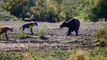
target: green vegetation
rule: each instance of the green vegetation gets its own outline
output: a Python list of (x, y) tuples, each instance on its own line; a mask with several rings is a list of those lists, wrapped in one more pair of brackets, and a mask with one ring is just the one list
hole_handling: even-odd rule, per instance
[(18, 19), (13, 15), (10, 14), (10, 13), (3, 9), (1, 3), (0, 6), (0, 21), (14, 21)]
[(0, 60), (8, 60), (6, 59), (11, 60), (21, 60), (23, 58), (23, 54), (20, 52), (10, 52), (0, 51)]
[(10, 35), (9, 36), (14, 39), (18, 38), (22, 38), (22, 39), (27, 37), (29, 35), (25, 33), (22, 31), (18, 31), (20, 32)]
[(40, 27), (39, 26), (38, 34), (40, 38), (45, 37), (46, 33), (46, 26), (45, 25)]
[(9, 1), (5, 0), (4, 0), (3, 9), (4, 9), (10, 12), (10, 14), (11, 14), (17, 17), (18, 18), (22, 18), (24, 20), (25, 17), (28, 11), (26, 11), (30, 9), (27, 7), (28, 1), (29, 0), (7, 0)]
[(96, 41), (96, 45), (98, 45), (102, 47), (106, 46), (107, 42), (107, 32), (104, 28), (100, 28), (98, 31), (97, 30), (93, 36), (94, 41)]
[(101, 28), (97, 31), (96, 32), (93, 36), (94, 39), (97, 40), (105, 41), (107, 38), (107, 33), (105, 29), (103, 28)]
[(102, 60), (106, 60), (107, 58), (107, 48), (97, 48), (86, 50), (88, 49), (80, 50), (76, 49), (72, 50), (63, 50), (59, 49), (53, 50), (44, 50), (40, 51), (42, 50), (38, 51), (33, 51), (35, 50), (31, 48), (25, 52), (10, 52), (0, 51), (0, 60), (8, 60), (6, 59), (11, 60), (78, 60), (80, 57), (78, 56), (82, 55), (80, 56), (82, 57), (86, 60), (98, 60), (98, 59)]
[(107, 20), (107, 14), (106, 10), (107, 12), (106, 6), (107, 8), (107, 0), (51, 0), (53, 1), (49, 0), (16, 0), (18, 1), (14, 0), (4, 0), (4, 2), (1, 6), (3, 9), (9, 12), (11, 13), (9, 14), (16, 16), (18, 18), (22, 18), (22, 20), (25, 20), (25, 18), (35, 18), (40, 21), (44, 21), (55, 22), (64, 20), (68, 17), (73, 16), (73, 17), (77, 17), (82, 21), (99, 21), (99, 19), (103, 19)]
[[(5, 1), (1, 4), (0, 5), (0, 21), (21, 20), (26, 20), (26, 18), (28, 19), (35, 18), (40, 21), (57, 22), (65, 20), (70, 17), (76, 17), (82, 21), (92, 21), (107, 20), (107, 0), (2, 0)], [(93, 45), (93, 47), (95, 48), (87, 49), (78, 49), (77, 47), (73, 49), (66, 50), (60, 49), (55, 49), (38, 50), (36, 51), (30, 47), (30, 49), (23, 51), (23, 50), (19, 52), (13, 51), (11, 52), (1, 51), (3, 49), (0, 49), (0, 56), (0, 60), (77, 60), (81, 59), (88, 60), (107, 60), (107, 48), (104, 46), (107, 46), (107, 31), (103, 28), (99, 28), (92, 37), (94, 41), (94, 43), (92, 41), (92, 44), (96, 43), (95, 44), (95, 46)], [(9, 34), (9, 38), (15, 39), (19, 39), (21, 38), (23, 39), (28, 37), (31, 36), (21, 31), (18, 32), (13, 34)], [(42, 25), (44, 26), (39, 27), (37, 35), (38, 36), (41, 38), (41, 37), (45, 37), (46, 31), (46, 30), (48, 26)], [(87, 43), (78, 39), (80, 38), (74, 39), (76, 38), (66, 38), (60, 43), (66, 43), (71, 42), (69, 43), (76, 42), (80, 42), (80, 44), (82, 44)], [(4, 37), (3, 33), (1, 36), (0, 34), (0, 39), (3, 39)], [(29, 43), (31, 41), (30, 39)], [(32, 28), (31, 26), (30, 28)]]

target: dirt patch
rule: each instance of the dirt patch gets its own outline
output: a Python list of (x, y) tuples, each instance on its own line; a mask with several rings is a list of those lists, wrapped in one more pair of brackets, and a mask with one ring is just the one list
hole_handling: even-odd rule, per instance
[[(0, 41), (0, 45), (1, 49), (10, 50), (17, 50), (28, 49), (29, 47), (29, 43), (33, 48), (38, 49), (53, 48), (57, 48), (68, 49), (73, 47), (74, 46), (79, 47), (80, 45), (84, 47), (89, 47), (93, 45), (92, 36), (97, 30), (98, 29), (102, 26), (106, 28), (104, 29), (107, 29), (107, 22), (102, 22), (92, 23), (94, 22), (86, 23), (82, 23), (79, 30), (79, 36), (75, 36), (75, 34), (73, 31), (71, 36), (66, 36), (65, 32), (66, 33), (68, 29), (69, 28), (65, 28), (61, 29), (59, 27), (61, 23), (52, 23), (42, 22), (38, 22), (38, 26), (33, 27), (34, 33), (36, 34), (32, 35), (28, 35), (28, 37), (20, 39), (21, 38), (10, 38), (10, 40), (8, 41), (4, 39), (1, 39)], [(10, 32), (7, 33), (10, 34), (10, 35), (18, 33), (20, 31), (20, 27), (24, 24), (29, 22), (25, 22), (15, 21), (5, 22), (1, 21), (0, 24), (0, 25), (5, 26), (10, 26), (14, 27), (14, 31), (12, 33)], [(41, 26), (45, 26), (46, 27), (45, 30), (46, 30), (45, 33), (46, 33), (44, 38), (40, 38), (38, 35), (38, 31)], [(28, 28), (27, 30), (26, 28), (25, 33), (30, 34), (30, 30)]]

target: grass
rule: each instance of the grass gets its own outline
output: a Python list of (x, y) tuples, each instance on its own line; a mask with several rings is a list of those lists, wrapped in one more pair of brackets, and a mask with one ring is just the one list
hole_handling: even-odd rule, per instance
[[(81, 60), (79, 59), (86, 60), (107, 60), (107, 48), (105, 47), (101, 48), (103, 47), (97, 47), (93, 49), (84, 49), (80, 50), (77, 48), (76, 48), (72, 50), (68, 49), (70, 50), (60, 50), (62, 49), (48, 50), (49, 49), (45, 50), (35, 51), (34, 49), (30, 48), (28, 48), (30, 49), (23, 52), (12, 52), (0, 51), (0, 60), (8, 60), (6, 59), (11, 60)], [(105, 30), (103, 29), (100, 30), (99, 30), (95, 33), (94, 37), (95, 35), (95, 40), (99, 39), (99, 35), (100, 36), (100, 40), (104, 40), (107, 41), (106, 37), (103, 37), (107, 35), (107, 34), (103, 34), (105, 33)], [(20, 31), (19, 32), (15, 34), (9, 35), (10, 38), (14, 38), (14, 39), (22, 37), (27, 37), (27, 34)], [(46, 26), (41, 26), (39, 29), (38, 35), (41, 37), (41, 36), (45, 36), (46, 32), (46, 28), (47, 30)], [(68, 42), (78, 42), (78, 40), (80, 41), (79, 39), (71, 38), (73, 39), (69, 38), (64, 39), (62, 42), (65, 42), (63, 43)], [(1, 38), (3, 38), (3, 35), (1, 35)], [(107, 42), (106, 43), (107, 45)]]
[[(14, 39), (14, 40), (19, 38), (23, 38), (23, 39), (27, 37), (28, 35), (28, 34), (21, 31), (18, 32), (13, 34), (14, 33), (8, 34), (8, 37)], [(0, 39), (5, 39), (4, 33), (0, 35)]]
[(12, 35), (11, 38), (15, 38), (13, 39), (19, 38), (23, 38), (27, 37), (27, 34), (22, 31), (20, 31), (17, 33)]
[(7, 60), (5, 59), (12, 60), (81, 60), (79, 59), (86, 60), (107, 60), (107, 48), (103, 48), (97, 47), (98, 48), (90, 49), (79, 49), (77, 48), (73, 50), (68, 49), (70, 50), (63, 50), (59, 49), (51, 50), (46, 49), (48, 50), (42, 50), (36, 51), (32, 48), (30, 48), (30, 49), (23, 52), (10, 52), (0, 51), (0, 60)]

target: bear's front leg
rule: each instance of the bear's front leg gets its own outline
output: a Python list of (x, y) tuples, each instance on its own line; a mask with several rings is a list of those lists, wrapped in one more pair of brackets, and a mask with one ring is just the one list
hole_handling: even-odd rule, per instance
[(72, 30), (71, 30), (69, 27), (67, 36), (69, 36), (70, 35)]

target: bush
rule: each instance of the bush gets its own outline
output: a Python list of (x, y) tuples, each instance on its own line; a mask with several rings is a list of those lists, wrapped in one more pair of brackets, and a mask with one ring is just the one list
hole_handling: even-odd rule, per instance
[[(95, 33), (93, 36), (94, 41), (95, 40), (97, 44), (94, 44), (97, 46), (101, 46), (102, 47), (106, 46), (107, 40), (107, 33), (105, 29), (103, 28), (101, 28), (96, 32)], [(97, 42), (98, 42), (99, 43), (97, 43)]]
[(12, 15), (8, 12), (3, 9), (2, 8), (0, 5), (0, 21), (14, 21), (19, 20), (14, 16)]
[(96, 32), (95, 33), (93, 36), (93, 39), (99, 41), (97, 40), (104, 41), (107, 39), (107, 33), (105, 29), (103, 28), (101, 28)]
[(45, 37), (46, 31), (46, 26), (44, 25), (45, 26), (41, 26), (38, 31), (39, 38), (40, 37)]

